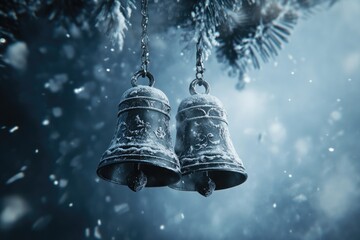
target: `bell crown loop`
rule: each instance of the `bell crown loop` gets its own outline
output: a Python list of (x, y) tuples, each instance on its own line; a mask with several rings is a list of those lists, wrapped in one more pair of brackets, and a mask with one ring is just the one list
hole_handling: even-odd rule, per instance
[(137, 81), (140, 76), (144, 78), (147, 77), (149, 81), (149, 86), (152, 87), (154, 86), (155, 81), (153, 75), (149, 72), (144, 70), (140, 70), (134, 74), (131, 80), (131, 83), (133, 87), (134, 87), (138, 86)]
[(204, 86), (205, 90), (206, 91), (202, 94), (209, 94), (210, 90), (210, 86), (209, 83), (201, 78), (197, 78), (195, 79), (191, 82), (189, 87), (189, 91), (191, 95), (199, 94), (195, 89), (196, 85), (200, 86)]

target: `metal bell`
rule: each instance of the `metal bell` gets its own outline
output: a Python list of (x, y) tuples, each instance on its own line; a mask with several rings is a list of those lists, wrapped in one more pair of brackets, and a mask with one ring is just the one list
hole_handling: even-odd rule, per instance
[[(180, 178), (180, 167), (178, 159), (173, 150), (169, 131), (170, 109), (169, 102), (165, 94), (161, 91), (153, 87), (154, 81), (153, 76), (148, 72), (138, 71), (132, 79), (132, 87), (123, 94), (118, 109), (118, 116), (117, 127), (113, 138), (108, 149), (104, 153), (100, 161), (97, 171), (98, 176), (108, 181), (119, 184), (126, 185), (131, 189), (136, 192), (140, 190), (144, 187), (150, 187), (165, 186), (176, 183)], [(141, 76), (147, 77), (150, 83), (149, 86), (137, 85), (137, 78)]]
[[(180, 190), (191, 191), (197, 191), (204, 196), (209, 196), (215, 190), (226, 189), (241, 184), (248, 178), (242, 162), (235, 150), (231, 140), (228, 128), (228, 124), (225, 111), (222, 104), (216, 97), (209, 95), (209, 86), (207, 82), (201, 79), (195, 79), (190, 86), (190, 90), (191, 96), (183, 100), (180, 104), (176, 118), (177, 122), (177, 133), (175, 147), (175, 152), (179, 159), (181, 166), (182, 177), (180, 181), (170, 187)], [(205, 94), (198, 94), (195, 90), (195, 85), (200, 85), (204, 86), (206, 90)]]

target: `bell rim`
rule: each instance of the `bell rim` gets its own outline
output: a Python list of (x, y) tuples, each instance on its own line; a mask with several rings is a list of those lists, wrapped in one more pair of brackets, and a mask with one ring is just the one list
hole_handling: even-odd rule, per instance
[[(163, 187), (175, 184), (180, 181), (181, 177), (181, 172), (180, 167), (176, 164), (165, 158), (147, 155), (141, 155), (141, 157), (148, 157), (148, 159), (155, 158), (159, 160), (164, 160), (170, 164), (174, 167), (163, 165), (155, 165), (153, 160), (144, 160), (133, 158), (132, 159), (120, 160), (122, 158), (129, 157), (134, 157), (137, 155), (128, 155), (122, 155), (120, 159), (119, 157), (110, 157), (105, 159), (112, 159), (112, 162), (108, 163), (104, 163), (103, 160), (99, 163), (97, 170), (96, 169), (97, 176), (104, 180), (115, 184), (122, 185), (128, 185), (124, 182), (115, 180), (110, 177), (106, 177), (105, 174), (100, 173), (104, 168), (109, 167), (112, 165), (125, 165), (127, 164), (132, 165), (139, 164), (159, 169), (163, 171), (167, 172), (172, 175), (170, 179), (175, 179), (163, 184), (154, 184), (146, 185), (146, 187)], [(174, 159), (176, 162), (177, 160), (175, 157)]]
[[(242, 169), (245, 173), (245, 169), (242, 164), (238, 163), (234, 163), (221, 161), (216, 161), (206, 162), (207, 160), (204, 160), (205, 162), (199, 163), (199, 162), (192, 164), (186, 165), (181, 167), (181, 169), (190, 169), (191, 170), (184, 171), (182, 171), (183, 176), (184, 175), (192, 173), (195, 171), (206, 169), (204, 170), (209, 169), (213, 170), (213, 168), (219, 168), (219, 166), (224, 167), (228, 167), (234, 169)], [(184, 160), (185, 159), (181, 159), (180, 162), (183, 162)], [(191, 169), (195, 168), (192, 171)], [(233, 160), (234, 162), (234, 159), (230, 159)]]
[(220, 173), (227, 174), (238, 175), (238, 181), (236, 181), (231, 184), (225, 186), (225, 187), (216, 184), (216, 188), (215, 189), (216, 191), (221, 190), (223, 190), (238, 186), (244, 183), (248, 179), (248, 175), (244, 168), (242, 167), (243, 168), (237, 170), (231, 169), (213, 169), (209, 168), (205, 169), (199, 169), (195, 172), (195, 171), (184, 173), (183, 172), (181, 178), (177, 183), (169, 185), (170, 188), (181, 191), (197, 191), (195, 185), (189, 185), (189, 183), (196, 184), (191, 180), (190, 179), (186, 181), (186, 178), (190, 176), (192, 174), (196, 173), (198, 178), (201, 174), (208, 172), (209, 176), (213, 175), (215, 173)]
[[(131, 159), (123, 160), (119, 160), (117, 159), (129, 157), (135, 157), (140, 155), (132, 154), (124, 154), (120, 156), (122, 157), (115, 156), (111, 156), (106, 158), (103, 158), (100, 162), (98, 166), (98, 168), (117, 163), (125, 163), (138, 162), (142, 163), (142, 162), (151, 164), (154, 163), (150, 160), (140, 160), (135, 158)], [(146, 157), (149, 159), (153, 158), (165, 161), (165, 162), (174, 165), (179, 171), (181, 175), (181, 171), (180, 167), (171, 160), (169, 160), (169, 158), (160, 157), (149, 155), (143, 154), (145, 155), (141, 155), (141, 157)], [(109, 160), (113, 161), (109, 163), (104, 162), (107, 161)], [(177, 161), (177, 158), (171, 158), (176, 161)]]

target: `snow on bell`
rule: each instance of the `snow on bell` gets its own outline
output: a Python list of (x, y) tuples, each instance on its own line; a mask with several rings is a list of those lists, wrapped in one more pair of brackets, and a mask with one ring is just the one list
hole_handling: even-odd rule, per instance
[[(242, 162), (235, 150), (230, 137), (226, 115), (222, 104), (216, 97), (209, 95), (209, 86), (207, 82), (201, 79), (195, 79), (190, 86), (190, 90), (191, 96), (183, 100), (180, 104), (176, 118), (177, 120), (177, 133), (175, 147), (175, 152), (179, 159), (181, 167), (182, 177), (180, 181), (170, 187), (180, 190), (191, 191), (197, 191), (204, 196), (208, 196), (215, 190), (226, 189), (241, 184), (248, 178)], [(198, 94), (195, 90), (195, 85), (203, 85), (207, 91), (203, 94)]]
[[(136, 192), (140, 190), (144, 187), (150, 187), (165, 186), (176, 183), (180, 178), (180, 168), (178, 159), (173, 150), (169, 129), (170, 109), (169, 102), (165, 94), (161, 91), (153, 87), (154, 81), (153, 76), (148, 72), (139, 71), (134, 76), (132, 80), (133, 87), (126, 91), (122, 96), (119, 106), (117, 126), (112, 140), (109, 147), (105, 152), (102, 157), (97, 170), (98, 176), (108, 181), (119, 184), (126, 185), (131, 189)], [(139, 76), (148, 77), (150, 83), (149, 86), (137, 85), (137, 79)]]

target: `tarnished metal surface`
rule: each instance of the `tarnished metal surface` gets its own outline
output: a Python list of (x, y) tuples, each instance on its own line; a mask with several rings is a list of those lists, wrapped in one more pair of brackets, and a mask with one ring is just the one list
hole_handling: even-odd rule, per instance
[[(134, 86), (123, 94), (119, 105), (118, 120), (114, 136), (109, 147), (102, 156), (97, 172), (100, 177), (106, 180), (119, 184), (128, 185), (132, 190), (137, 191), (142, 189), (142, 187), (164, 186), (175, 183), (180, 179), (180, 173), (179, 162), (173, 150), (169, 129), (170, 109), (169, 103), (167, 98), (163, 92), (151, 86), (136, 86), (133, 81)], [(150, 80), (150, 85), (154, 84)]]
[(179, 190), (196, 191), (205, 196), (210, 195), (213, 190), (226, 189), (241, 184), (248, 178), (242, 162), (235, 150), (230, 137), (226, 115), (221, 102), (216, 97), (206, 94), (198, 94), (193, 91), (191, 96), (183, 100), (179, 107), (177, 115), (177, 132), (175, 148), (175, 152), (178, 156), (181, 165), (182, 179), (171, 187)]

